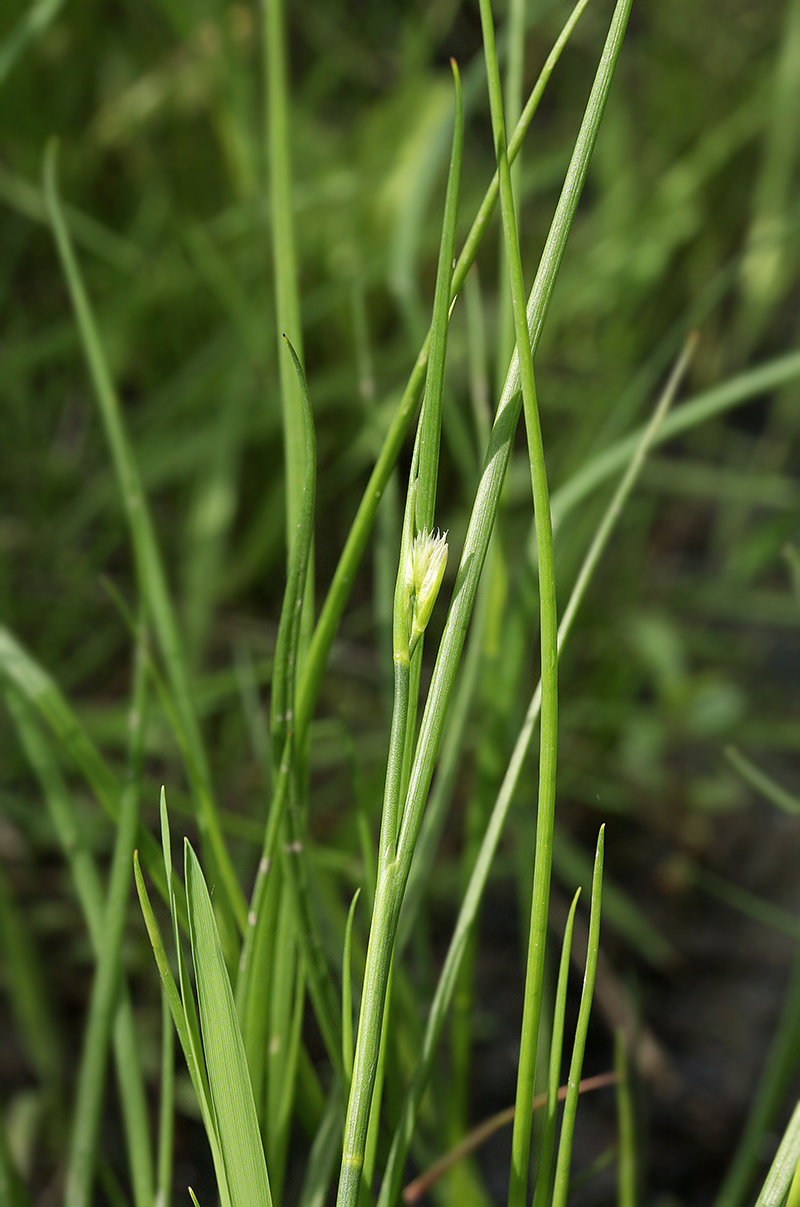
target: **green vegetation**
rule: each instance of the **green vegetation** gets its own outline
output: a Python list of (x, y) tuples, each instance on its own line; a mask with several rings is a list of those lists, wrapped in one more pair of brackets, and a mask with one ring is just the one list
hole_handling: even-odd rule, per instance
[[(584, 1203), (800, 1204), (800, 969), (792, 849), (800, 805), (789, 762), (800, 746), (785, 669), (795, 663), (800, 575), (796, 441), (800, 2), (605, 2), (360, 6), (331, 3), (89, 5), (40, 0), (0, 18), (2, 376), (0, 945), (7, 1045), (0, 1138), (0, 1204), (263, 1206), (391, 1207), (426, 1196), (444, 1207)], [(694, 1116), (680, 1048), (650, 1017), (652, 998), (711, 974), (707, 1012), (722, 1049), (752, 1068), (742, 1101)], [(719, 917), (783, 943), (763, 1041), (745, 1052), (745, 994), (728, 993)], [(684, 1149), (675, 1180), (659, 1154), (659, 1103), (670, 1099)], [(754, 878), (731, 857), (735, 837), (775, 872)]]

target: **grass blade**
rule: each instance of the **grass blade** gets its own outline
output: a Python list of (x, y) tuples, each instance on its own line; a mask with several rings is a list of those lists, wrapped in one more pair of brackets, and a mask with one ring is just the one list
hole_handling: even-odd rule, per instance
[(195, 854), (187, 840), (185, 846), (185, 877), (193, 959), (196, 977), (200, 1020), (210, 1093), (230, 1193), (231, 1207), (271, 1207), (272, 1199), (247, 1064), (232, 991), (208, 890)]
[(780, 1207), (795, 1176), (800, 1159), (800, 1103), (795, 1108), (780, 1144), (777, 1153), (754, 1207)]
[(565, 1102), (559, 1144), (552, 1207), (565, 1207), (569, 1188), (569, 1174), (574, 1126), (579, 1094), (580, 1079), (590, 1016), (599, 948), (599, 938), (604, 850), (604, 827), (601, 827), (597, 845), (593, 877), (591, 906), (585, 971), (569, 1075), (567, 1096)]
[(246, 910), (245, 902), (224, 841), (212, 793), (209, 770), (187, 676), (185, 659), (152, 521), (114, 387), (108, 369), (92, 308), (85, 288), (64, 217), (57, 188), (55, 143), (48, 145), (44, 166), (44, 188), (50, 219), (68, 285), (85, 354), (112, 457), (135, 556), (139, 590), (157, 636), (180, 723), (189, 776), (193, 784), (200, 828), (220, 875), (230, 912), (241, 929), (244, 925)]
[(553, 1013), (545, 1120), (541, 1135), (539, 1159), (533, 1203), (533, 1207), (543, 1207), (550, 1202), (552, 1167), (558, 1107), (558, 1098), (565, 1019), (566, 1001), (574, 920), (580, 892), (579, 888), (573, 897), (564, 932)]
[[(134, 689), (130, 707), (128, 771), (120, 803), (120, 812), (103, 921), (103, 940), (95, 971), (78, 1080), (78, 1085), (68, 1163), (65, 1196), (66, 1207), (87, 1207), (91, 1198), (100, 1128), (108, 1048), (116, 1006), (131, 878), (132, 858), (138, 826), (147, 678), (146, 659), (141, 645), (145, 635), (140, 631), (135, 653)], [(136, 1207), (147, 1207), (154, 1202), (153, 1165), (148, 1130), (135, 1127), (128, 1134), (129, 1157)]]

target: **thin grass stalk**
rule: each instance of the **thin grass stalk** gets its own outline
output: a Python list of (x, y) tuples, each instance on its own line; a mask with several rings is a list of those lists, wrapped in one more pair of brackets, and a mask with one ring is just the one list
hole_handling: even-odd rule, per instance
[(509, 279), (531, 471), (539, 578), (542, 703), (541, 707), (538, 798), (535, 861), (514, 1126), (508, 1207), (523, 1207), (527, 1198), (536, 1062), (543, 987), (555, 802), (558, 707), (557, 672), (558, 664), (555, 566), (549, 495), (526, 312), (524, 285), (510, 169), (507, 152), (503, 103), (490, 0), (481, 0), (480, 6), (491, 113), (499, 175), (504, 244)]
[[(374, 916), (381, 920), (371, 933), (363, 997), (376, 993), (382, 1005), (399, 911), (432, 775), (448, 704), (491, 533), (521, 407), (519, 357), (515, 353), (493, 427), (484, 468), (468, 528), (453, 597), (426, 702), (397, 847), (397, 857), (379, 882)], [(539, 339), (556, 276), (582, 188), (627, 21), (631, 0), (619, 0), (545, 247), (527, 309), (532, 355)], [(356, 1144), (349, 1145), (346, 1131), (338, 1207), (355, 1207), (362, 1161)], [(361, 1074), (371, 1081), (374, 1060), (365, 1060), (360, 1068), (357, 1051), (352, 1093), (363, 1094), (363, 1087), (355, 1088)], [(365, 1101), (360, 1105), (366, 1118), (369, 1104)]]
[[(88, 931), (94, 960), (100, 963), (104, 942), (105, 901), (100, 877), (77, 820), (74, 804), (63, 781), (58, 765), (33, 716), (28, 700), (15, 690), (7, 690), (5, 696), (7, 707), (14, 721), (28, 760), (41, 785), (50, 818), (65, 856)], [(133, 1013), (124, 972), (120, 973), (116, 1011), (113, 1024), (113, 1038), (115, 1066), (126, 1129), (130, 1135), (147, 1136), (149, 1124), (146, 1095)]]
[[(174, 979), (159, 927), (149, 899), (137, 852), (134, 852), (134, 878), (145, 924), (174, 1026), (181, 1044), (190, 1078), (199, 1105), (204, 1126), (211, 1150), (222, 1206), (231, 1207), (230, 1197), (226, 1192), (225, 1170), (210, 1099), (207, 1075), (202, 1055), (202, 1046), (193, 998), (183, 998), (183, 990), (186, 980), (182, 950), (177, 948), (180, 990)], [(173, 913), (173, 933), (179, 936)]]
[[(431, 1071), (436, 1050), (457, 979), (466, 945), (473, 927), (494, 856), (521, 773), (539, 713), (541, 697), (538, 686), (532, 698), (492, 812), (459, 914), (429, 1016), (419, 1060), (393, 1140), (377, 1207), (391, 1207), (399, 1194), (404, 1165), (420, 1105)], [(558, 649), (560, 654), (594, 571), (644, 463), (647, 452), (674, 397), (686, 368), (690, 352), (688, 347), (675, 369), (624, 475), (604, 515), (582, 565), (559, 627)]]
[[(140, 626), (134, 651), (134, 681), (129, 720), (128, 769), (120, 803), (120, 811), (103, 920), (103, 939), (93, 981), (78, 1080), (77, 1092), (68, 1160), (65, 1193), (65, 1207), (87, 1207), (91, 1198), (100, 1129), (109, 1043), (118, 999), (123, 942), (131, 883), (133, 853), (138, 826), (147, 688), (146, 660), (142, 648), (145, 637)], [(154, 1200), (153, 1162), (148, 1131), (142, 1132), (135, 1115), (126, 1121), (129, 1162), (136, 1207), (151, 1207)]]
[(636, 1207), (637, 1195), (636, 1134), (633, 1096), (630, 1078), (630, 1064), (626, 1048), (626, 1038), (622, 1029), (617, 1029), (615, 1036), (615, 1068), (617, 1076), (618, 1153), (617, 1160), (618, 1207)]
[(585, 971), (568, 1080), (568, 1088), (562, 1119), (556, 1168), (552, 1207), (564, 1207), (568, 1196), (573, 1134), (578, 1102), (581, 1073), (591, 1011), (599, 948), (605, 827), (601, 826), (599, 833), (595, 857)]
[[(302, 743), (315, 706), (330, 649), (347, 602), (356, 571), (368, 542), (377, 509), (419, 403), (425, 378), (431, 336), (430, 331), (419, 353), (351, 527), (313, 634), (299, 689), (297, 708), (297, 732)], [(512, 164), (520, 150), (547, 83), (573, 31), (589, 0), (578, 0), (545, 62), (509, 143), (508, 154)], [(495, 172), (454, 268), (451, 284), (451, 301), (457, 296), (463, 286), (494, 212), (498, 194), (498, 178)]]
[(246, 918), (245, 901), (224, 840), (214, 800), (205, 752), (188, 680), (182, 645), (150, 514), (91, 307), (64, 218), (57, 186), (55, 144), (49, 143), (44, 163), (44, 188), (50, 220), (69, 289), (83, 347), (115, 469), (134, 552), (139, 591), (158, 639), (175, 704), (187, 757), (187, 770), (193, 786), (199, 826), (224, 889), (225, 910), (242, 929)]
[(573, 897), (564, 932), (553, 1013), (546, 1100), (544, 1106), (545, 1118), (541, 1133), (533, 1207), (545, 1207), (550, 1202), (553, 1160), (557, 1118), (568, 981), (574, 920), (580, 893), (579, 888)]
[(165, 988), (161, 985), (162, 1026), (161, 1031), (161, 1067), (159, 1091), (159, 1110), (156, 1197), (156, 1207), (171, 1207), (174, 1161), (175, 1083), (175, 1030)]

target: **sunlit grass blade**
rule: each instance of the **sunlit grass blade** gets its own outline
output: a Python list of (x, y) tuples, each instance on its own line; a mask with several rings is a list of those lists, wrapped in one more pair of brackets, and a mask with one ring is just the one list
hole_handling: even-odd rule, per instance
[(206, 756), (187, 675), (184, 653), (148, 506), (141, 484), (138, 468), (126, 431), (121, 409), (106, 361), (97, 326), (64, 218), (56, 182), (56, 147), (51, 142), (46, 153), (44, 167), (44, 188), (50, 219), (68, 285), (85, 354), (115, 468), (123, 509), (128, 523), (136, 564), (139, 589), (158, 640), (179, 720), (187, 758), (187, 770), (194, 785), (199, 824), (223, 884), (229, 910), (241, 929), (246, 915), (245, 902), (222, 833), (213, 797)]
[(575, 1119), (579, 1095), (579, 1088), (592, 1002), (599, 949), (599, 940), (604, 852), (604, 827), (601, 827), (597, 844), (593, 877), (591, 906), (584, 977), (569, 1074), (568, 1087), (562, 1119), (557, 1158), (552, 1207), (563, 1207), (567, 1200)]
[[(120, 801), (118, 822), (103, 922), (103, 942), (96, 965), (79, 1073), (65, 1188), (65, 1204), (69, 1207), (87, 1207), (91, 1199), (100, 1129), (108, 1049), (118, 997), (123, 942), (130, 892), (133, 851), (138, 828), (147, 686), (146, 658), (142, 645), (146, 636), (141, 630), (135, 650), (134, 685), (130, 708), (128, 770)], [(129, 1159), (136, 1207), (149, 1207), (154, 1201), (153, 1161), (148, 1130), (137, 1128), (133, 1119), (134, 1130), (128, 1132)]]
[(617, 1076), (618, 1153), (617, 1157), (618, 1175), (618, 1207), (636, 1207), (637, 1197), (637, 1163), (635, 1109), (631, 1084), (629, 1061), (626, 1049), (626, 1039), (623, 1031), (617, 1030), (615, 1037), (615, 1068)]
[(196, 856), (187, 840), (185, 844), (186, 893), (202, 1035), (209, 1087), (231, 1199), (231, 1207), (271, 1207), (272, 1200), (254, 1100), (234, 1000), (208, 890)]
[(782, 1138), (777, 1153), (757, 1199), (755, 1207), (781, 1207), (791, 1187), (795, 1198), (796, 1192), (793, 1184), (800, 1161), (800, 1103), (795, 1108), (791, 1118)]

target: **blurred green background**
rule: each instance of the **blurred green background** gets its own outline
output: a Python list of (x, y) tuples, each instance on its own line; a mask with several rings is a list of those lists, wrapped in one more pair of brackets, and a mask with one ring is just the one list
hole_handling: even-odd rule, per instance
[[(131, 605), (136, 595), (124, 518), (39, 188), (44, 145), (58, 137), (61, 189), (170, 570), (221, 797), (243, 833), (264, 812), (256, 713), (242, 705), (267, 683), (284, 579), (283, 468), (265, 157), (261, 11), (250, 4), (39, 0), (5, 5), (0, 16), (0, 617), (59, 682), (105, 750), (123, 757), (130, 640), (119, 598)], [(566, 860), (609, 817), (609, 866), (689, 963), (698, 865), (789, 910), (798, 908), (795, 828), (775, 821), (722, 755), (733, 741), (791, 789), (797, 787), (798, 602), (785, 547), (798, 537), (797, 378), (655, 453), (595, 583), (563, 666), (559, 795)], [(590, 457), (644, 419), (689, 330), (700, 333), (684, 394), (695, 394), (797, 348), (800, 199), (800, 4), (795, 0), (639, 0), (536, 363), (549, 472), (556, 489)], [(395, 405), (428, 325), (452, 117), (449, 57), (459, 60), (468, 104), (461, 228), (465, 233), (494, 168), (476, 5), (445, 0), (424, 4), (309, 0), (288, 14), (296, 220), (306, 361), (319, 441), (317, 584), (323, 594)], [(356, 584), (318, 710), (311, 827), (319, 843), (349, 853), (352, 798), (378, 802), (386, 737), (385, 591), (397, 522), (391, 491), (379, 519), (379, 539)], [(496, 789), (535, 675), (536, 577), (529, 559), (530, 491), (523, 443), (511, 471), (503, 523), (504, 556), (487, 651), (486, 690), (455, 812), (475, 781)], [(51, 839), (9, 720), (0, 717), (2, 836), (11, 882), (53, 964), (67, 1025), (82, 1002), (80, 968)], [(478, 261), (486, 347), (482, 361), (460, 306), (453, 317), (439, 518), (457, 548), (480, 465), (480, 434), (508, 360), (499, 318), (496, 226)], [(610, 6), (594, 0), (557, 69), (525, 146), (518, 180), (530, 284), (605, 33)], [(723, 1167), (778, 1005), (769, 976), (747, 1075), (730, 1093), (729, 1128), (690, 1169)], [(558, 525), (557, 556), (565, 599), (607, 487)], [(530, 0), (524, 76), (530, 87), (567, 13), (564, 4)], [(616, 966), (639, 978), (641, 998), (679, 996), (665, 960), (642, 972), (641, 955), (619, 940)], [(148, 736), (148, 776), (180, 787), (178, 751), (158, 717)], [(5, 1078), (12, 1088), (26, 1082), (25, 1060), (9, 1051)], [(732, 992), (755, 974), (744, 956)], [(723, 1036), (723, 1068), (738, 1050)]]

